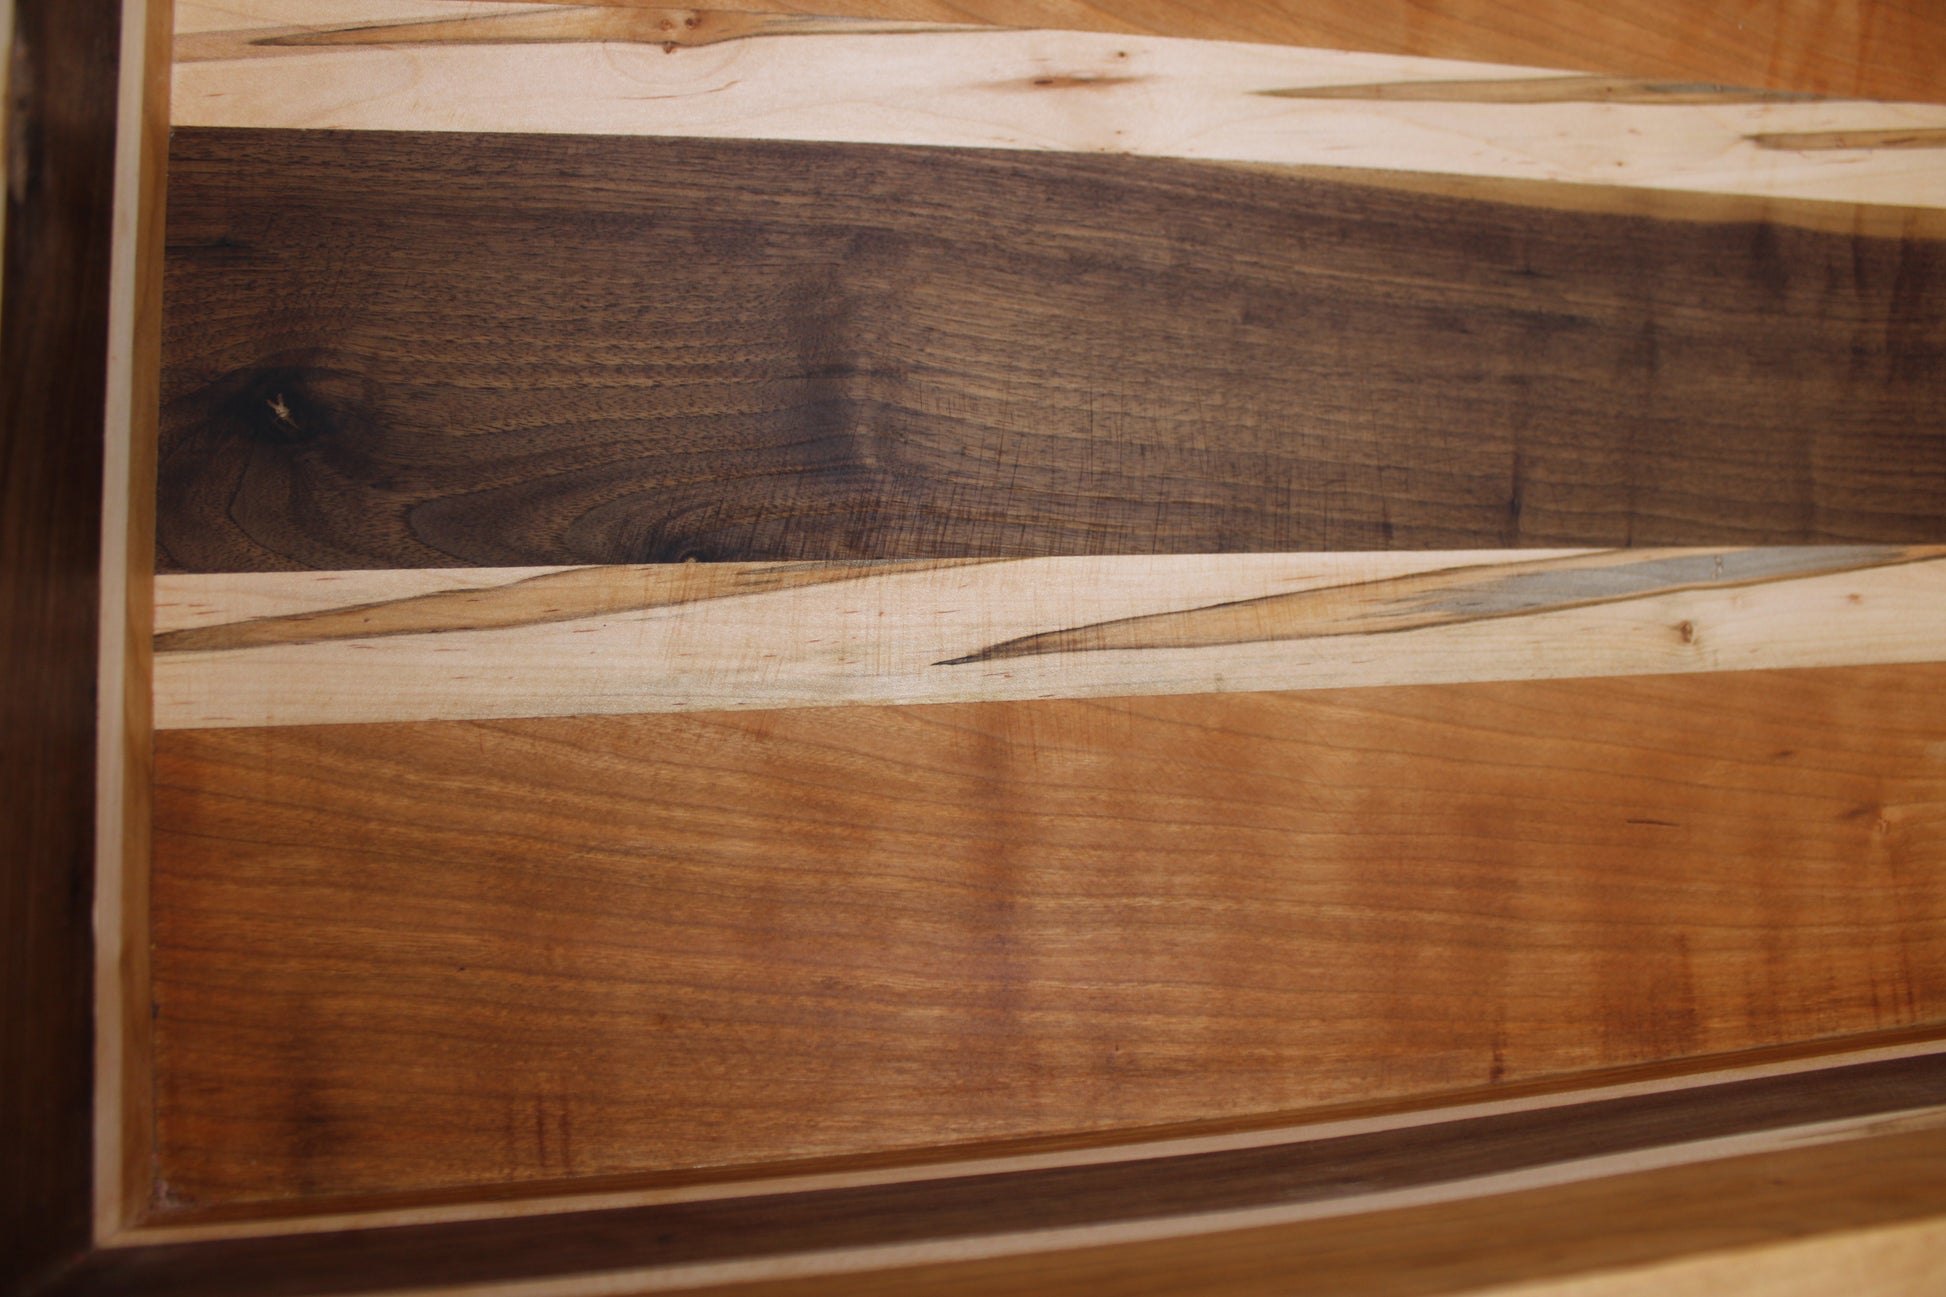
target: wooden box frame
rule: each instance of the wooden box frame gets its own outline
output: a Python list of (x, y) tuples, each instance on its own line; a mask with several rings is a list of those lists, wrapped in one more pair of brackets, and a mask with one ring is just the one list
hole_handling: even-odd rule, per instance
[[(1206, 1170), (1186, 1198), (1174, 1192), (1189, 1162), (1100, 1159), (1093, 1168), (958, 1165), (915, 1188), (837, 1173), (739, 1191), (716, 1213), (681, 1204), (552, 1203), (536, 1213), (358, 1229), (342, 1219), (178, 1234), (144, 1227), (149, 1180), (146, 925), (152, 497), (171, 20), (169, 0), (18, 0), (10, 124), (16, 167), (6, 230), (0, 528), (5, 544), (0, 646), (10, 692), (3, 781), (14, 801), (0, 826), (0, 921), (7, 933), (0, 1044), (0, 1286), (11, 1292), (628, 1292), (758, 1279), (795, 1291), (1013, 1290), (1444, 1293), (1555, 1281), (1542, 1292), (1913, 1292), (1946, 1288), (1946, 1129), (1913, 1111), (1946, 1040), (1943, 1030), (1737, 1059), (1732, 1073), (1591, 1078), (1580, 1100), (1477, 1105), (1392, 1128), (1372, 1157), (1420, 1167), (1422, 1186), (1305, 1220), (1248, 1211), (1277, 1201), (1234, 1163)], [(676, 1266), (658, 1259), (672, 1222), (719, 1239), (716, 1263)], [(1061, 1224), (1057, 1237), (1021, 1228), (1022, 1211)], [(1526, 1142), (1526, 1162), (1493, 1162), (1492, 1149)], [(1187, 1144), (1151, 1147), (1152, 1157), (1211, 1153)], [(1073, 1203), (1092, 1195), (1094, 1216), (1074, 1217)]]

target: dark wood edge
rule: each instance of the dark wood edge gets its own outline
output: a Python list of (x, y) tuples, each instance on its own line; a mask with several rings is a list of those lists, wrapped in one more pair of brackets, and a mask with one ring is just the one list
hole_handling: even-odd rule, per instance
[(82, 1258), (90, 1242), (93, 1070), (93, 941), (96, 689), (102, 483), (120, 27), (119, 0), (16, 0), (8, 93), (5, 242), (0, 299), (0, 671), (8, 697), (0, 772), (8, 807), (0, 817), (0, 1044), (0, 1291), (23, 1291), (41, 1275)]
[[(1333, 1104), (1286, 1112), (1063, 1135), (933, 1145), (918, 1149), (652, 1172), (508, 1182), (457, 1189), (314, 1197), (171, 1209), (150, 1206), (129, 1223), (151, 1230), (251, 1225), (316, 1230), (321, 1217), (368, 1217), (434, 1211), (454, 1220), (469, 1214), (502, 1215), (514, 1204), (538, 1214), (587, 1208), (591, 1198), (687, 1190), (701, 1196), (764, 1192), (762, 1182), (832, 1175), (877, 1175), (888, 1182), (946, 1178), (965, 1163), (1074, 1154), (1099, 1163), (1128, 1163), (1172, 1155), (1168, 1141), (1257, 1136), (1263, 1145), (1314, 1138), (1310, 1128), (1347, 1121), (1417, 1125), (1459, 1118), (1458, 1108), (1515, 1102), (1536, 1110), (1606, 1097), (1595, 1093), (1612, 1087), (1643, 1086), (1670, 1090), (1747, 1079), (1731, 1074), (1784, 1066), (1800, 1074), (1866, 1061), (1858, 1056), (1881, 1050), (1946, 1053), (1946, 1024), (1934, 1024), (1674, 1060), (1621, 1066), (1398, 1099)], [(1110, 1148), (1115, 1156), (1086, 1158)]]
[(1062, 1229), (1139, 1224), (1203, 1214), (1338, 1203), (1353, 1212), (1367, 1198), (1534, 1172), (1595, 1159), (1650, 1155), (1668, 1147), (1848, 1120), (1866, 1129), (1882, 1118), (1946, 1104), (1946, 1055), (1930, 1055), (1798, 1074), (1288, 1144), (1109, 1164), (1016, 1171), (948, 1179), (533, 1216), (102, 1250), (69, 1276), (61, 1292), (93, 1295), (303, 1297), (596, 1275), (666, 1266), (758, 1261), (823, 1251), (891, 1247)]
[(1074, 1246), (1063, 1250), (935, 1259), (912, 1255), (873, 1271), (825, 1266), (710, 1289), (723, 1297), (1011, 1297), (1021, 1293), (1125, 1297), (1485, 1297), (1659, 1297), (1663, 1294), (1771, 1295), (1934, 1294), (1946, 1289), (1946, 1129), (1936, 1128), (1704, 1162), (1355, 1215)]

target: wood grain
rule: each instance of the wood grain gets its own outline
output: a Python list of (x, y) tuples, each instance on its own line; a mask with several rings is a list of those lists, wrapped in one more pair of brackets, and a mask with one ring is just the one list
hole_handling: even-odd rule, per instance
[(1672, 224), (1144, 159), (717, 141), (178, 130), (173, 157), (159, 560), (165, 571), (429, 566), (1562, 545), (1916, 543), (1946, 536), (1946, 239), (1847, 236), (1745, 223)]
[(162, 728), (280, 725), (1209, 692), (1870, 664), (1946, 659), (1946, 550), (1915, 546), (1575, 552), (1104, 557), (987, 562), (695, 564), (620, 567), (164, 576), (159, 580), (154, 703)]
[[(21, 104), (11, 109), (0, 379), (0, 520), (9, 723), (3, 773), (22, 808), (1, 818), (9, 867), (0, 871), (0, 915), (7, 925), (0, 1079), (0, 1288), (12, 1291), (45, 1262), (72, 1262), (86, 1245), (88, 976), (87, 735), (90, 726), (95, 532), (102, 397), (100, 356), (110, 258), (106, 219), (115, 5), (22, 0)], [(1840, 1275), (1850, 1291), (1936, 1288), (1942, 1152), (1937, 1132), (1907, 1130), (1880, 1141), (1794, 1151), (1727, 1166), (1692, 1166), (1611, 1181), (1265, 1231), (1173, 1240), (1156, 1246), (884, 1274), (881, 1287), (949, 1292), (1067, 1287), (1095, 1293), (1192, 1287), (1209, 1292), (1289, 1289), (1294, 1273), (1333, 1293), (1476, 1291), (1484, 1285), (1604, 1277), (1675, 1292), (1674, 1282), (1808, 1285)], [(97, 1250), (40, 1292), (324, 1293), (530, 1278), (526, 1292), (613, 1291), (633, 1281), (615, 1268), (658, 1263), (669, 1245), (695, 1247), (708, 1213), (691, 1213), (668, 1242), (647, 1213), (417, 1231), (375, 1230), (229, 1245)], [(1749, 20), (1752, 33), (1725, 38), (1773, 77), (1816, 65), (1891, 77), (1915, 66), (1935, 80), (1922, 25), (1935, 14), (1760, 3), (1643, 25), (1641, 40), (1672, 45)], [(992, 1221), (990, 1192), (960, 1190), (963, 1212), (932, 1213), (944, 1200), (889, 1193), (855, 1199), (848, 1225), (863, 1254), (891, 1220), (911, 1241), (905, 1257), (940, 1256), (956, 1223)], [(841, 1244), (846, 1206), (827, 1214), (716, 1215), (715, 1245), (734, 1252), (758, 1225), (781, 1247)], [(1680, 1128), (1576, 1121), (1569, 1143), (1528, 1142), (1543, 1159), (1589, 1152), (1591, 1136), (1682, 1140)], [(1597, 29), (1613, 17), (1626, 25), (1647, 0), (1615, 0), (1581, 24), (1588, 42), (1632, 58), (1628, 43)], [(1770, 44), (1762, 24), (1786, 9), (1817, 24), (1818, 39)], [(1535, 2), (1506, 10), (1504, 21), (1542, 41), (1559, 40)], [(1220, 5), (1183, 22), (1283, 22), (1274, 4), (1248, 13)], [(1414, 8), (1412, 38), (1451, 22), (1456, 5)], [(1466, 1173), (1499, 1150), (1463, 1141), (1446, 1169)], [(1589, 190), (1530, 206), (1620, 202), (1619, 191)], [(1889, 220), (1884, 210), (1836, 207), (1867, 230)], [(1024, 1217), (1060, 1193), (999, 1204)], [(854, 1274), (821, 1286), (871, 1292), (874, 1281)], [(1699, 1257), (1705, 1272), (1641, 1271)], [(1724, 1128), (1714, 1116), (1690, 1116), (1697, 1133)], [(1839, 1110), (1827, 1092), (1799, 1115)], [(1893, 46), (1861, 63), (1882, 32)], [(1733, 1120), (1748, 1113), (1741, 1098), (1721, 1110)], [(1329, 0), (1307, 11), (1322, 22), (1336, 6)], [(1143, 1205), (1103, 1191), (1116, 1210)], [(119, 378), (138, 392), (144, 376), (129, 370)], [(1702, 40), (1694, 57), (1723, 57)], [(1850, 224), (1827, 213), (1819, 229)], [(1515, 1171), (1553, 1174), (1551, 1162)]]
[(185, 34), (176, 79), (174, 117), (180, 126), (472, 131), (699, 136), (1095, 152), (1281, 164), (1328, 165), (1946, 207), (1946, 172), (1903, 150), (1946, 129), (1946, 107), (1849, 101), (1704, 84), (1562, 75), (1552, 70), (1224, 43), (1046, 31), (1022, 32), (680, 9), (544, 6), (423, 18), (424, 4), (402, 4), (397, 21), (373, 21), (381, 6), (336, 25), (304, 0), (227, 0), (234, 28)]
[(4, 259), (0, 271), (0, 677), (6, 701), (0, 772), (7, 807), (0, 817), (0, 1110), (0, 1288), (12, 1293), (82, 1255), (90, 1242), (95, 706), (103, 442), (114, 171), (119, 5), (108, 0), (19, 0), (7, 15), (10, 70), (5, 114)]
[[(1821, 1117), (1836, 1092), (1821, 1089), (1825, 1074), (1868, 1075), (1865, 1065), (1936, 1056), (1946, 1051), (1946, 1026), (1921, 1026), (1578, 1073), (1566, 1078), (1490, 1082), (1427, 1102), (1423, 1097), (1343, 1104), (1307, 1110), (1293, 1122), (1266, 1124), (1261, 1116), (1146, 1128), (1132, 1135), (1113, 1131), (924, 1150), (845, 1156), (764, 1166), (508, 1184), (456, 1194), (451, 1190), (174, 1209), (151, 1216), (118, 1234), (117, 1246), (194, 1243), (595, 1212), (696, 1201), (788, 1195), (1060, 1168), (1095, 1167), (1281, 1146), (1659, 1095), (1789, 1077), (1808, 1081), (1807, 1104), (1792, 1117), (1788, 1135), (1745, 1133), (1643, 1155), (1669, 1163), (1729, 1156), (1763, 1147), (1865, 1137), (1883, 1122), (1846, 1107)], [(1928, 1124), (1932, 1098), (1928, 1093), (1900, 1124)], [(1378, 1205), (1338, 1198), (1324, 1211), (1369, 1211)], [(1616, 1174), (1614, 1166), (1583, 1166), (1591, 1174)]]
[(1935, 865), (1946, 833), (1946, 668), (1930, 666), (1444, 688), (510, 722), (173, 732), (160, 735), (155, 879), (159, 1178), (165, 1207), (677, 1170), (1271, 1114), (1936, 1022), (1946, 1013), (1946, 898)]
[[(1934, 6), (1900, 0), (1749, 0), (1732, 8), (1665, 0), (1518, 0), (1091, 0), (1083, 5), (1070, 0), (724, 0), (716, 9), (839, 14), (878, 19), (984, 23), (1023, 28), (1060, 28), (1273, 43), (1540, 66), (1888, 100), (1942, 100), (1938, 69), (1946, 58), (1946, 20)], [(661, 8), (661, 0), (593, 0), (616, 7)], [(447, 0), (427, 0), (426, 17), (453, 10)], [(223, 27), (232, 20), (216, 8), (208, 22)], [(590, 0), (547, 0), (551, 3), (584, 4)], [(185, 8), (215, 9), (196, 2)]]
[(1510, 1297), (1689, 1297), (1693, 1294), (1907, 1297), (1936, 1290), (1945, 1235), (1935, 1214), (1946, 1199), (1946, 1138), (1933, 1131), (1645, 1173), (1365, 1216), (1083, 1248), (794, 1278), (720, 1288), (739, 1297), (867, 1297), (921, 1291), (952, 1297), (993, 1297), (1025, 1291), (1098, 1297), (1151, 1297), (1189, 1292), (1215, 1297), (1434, 1297), (1492, 1294)]
[(150, 1030), (148, 853), (153, 779), (152, 654), (155, 484), (165, 222), (164, 195), (168, 140), (169, 47), (172, 15), (167, 0), (125, 0), (118, 105), (115, 226), (110, 303), (102, 505), (102, 566), (97, 698), (95, 956), (94, 1233), (99, 1241), (123, 1231), (149, 1197), (153, 1174)]
[(1833, 1071), (1813, 1078), (1716, 1087), (1653, 1098), (1578, 1105), (1540, 1116), (1501, 1117), (1226, 1153), (791, 1195), (694, 1202), (553, 1218), (353, 1232), (338, 1238), (292, 1238), (206, 1246), (125, 1250), (104, 1259), (102, 1292), (295, 1293), (539, 1278), (567, 1263), (584, 1272), (605, 1268), (637, 1272), (609, 1277), (644, 1291), (691, 1286), (728, 1273), (775, 1272), (841, 1258), (855, 1268), (943, 1247), (971, 1254), (1056, 1248), (1077, 1235), (1206, 1233), (1253, 1220), (1342, 1215), (1351, 1204), (1474, 1191), (1475, 1197), (1505, 1185), (1595, 1178), (1606, 1168), (1682, 1165), (1715, 1147), (1816, 1148), (1841, 1123), (1857, 1136), (1901, 1130), (1922, 1141), (1939, 1120), (1939, 1058)]

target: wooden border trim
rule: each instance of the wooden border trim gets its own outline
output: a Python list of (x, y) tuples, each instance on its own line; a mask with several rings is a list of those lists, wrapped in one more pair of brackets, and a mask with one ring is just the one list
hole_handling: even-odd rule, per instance
[(1229, 1214), (1267, 1208), (1289, 1211), (1343, 1200), (1342, 1214), (1359, 1210), (1363, 1199), (1517, 1175), (1562, 1180), (1561, 1166), (1752, 1136), (1772, 1136), (1771, 1146), (1856, 1135), (1901, 1115), (1923, 1126), (1946, 1120), (1946, 1054), (1799, 1075), (1284, 1145), (1124, 1163), (542, 1217), (102, 1251), (77, 1276), (77, 1292), (116, 1294), (282, 1297), (540, 1280), (564, 1275), (758, 1262), (811, 1252), (885, 1248)]
[(102, 477), (117, 101), (120, 0), (19, 0), (15, 10), (7, 122), (4, 288), (0, 292), (0, 675), (8, 692), (6, 738), (0, 745), (0, 787), (6, 788), (7, 808), (0, 821), (0, 1077), (0, 1291), (24, 1288), (36, 1274), (77, 1259), (89, 1244), (96, 678)]
[(447, 1190), (261, 1202), (152, 1213), (117, 1236), (119, 1246), (209, 1241), (543, 1215), (808, 1192), (897, 1182), (904, 1184), (1057, 1167), (1096, 1167), (1327, 1139), (1627, 1098), (1690, 1091), (1917, 1057), (1946, 1056), (1946, 1028), (1934, 1024), (1657, 1063), (1638, 1063), (1534, 1081), (1508, 1081), (1436, 1096), (1327, 1106), (1286, 1114), (999, 1141), (758, 1165), (568, 1178)]
[(124, 0), (120, 81), (102, 520), (102, 588), (97, 735), (95, 1222), (96, 1240), (112, 1237), (139, 1215), (153, 1194), (152, 1058), (149, 977), (149, 850), (153, 773), (152, 645), (155, 602), (153, 578), (160, 365), (164, 206), (173, 7), (170, 0)]
[[(869, 1274), (828, 1265), (772, 1281), (735, 1286), (736, 1297), (1008, 1297), (1024, 1292), (1114, 1297), (1193, 1293), (1200, 1297), (1612, 1297), (1828, 1297), (1840, 1294), (1903, 1297), (1946, 1289), (1946, 1131), (1934, 1130), (1648, 1171), (1363, 1215), (1040, 1252), (923, 1262), (917, 1257)], [(495, 1290), (506, 1297), (565, 1293), (566, 1283)], [(615, 1285), (607, 1293), (644, 1291)]]
[(167, 1244), (547, 1215), (969, 1177), (1060, 1167), (1099, 1166), (1284, 1145), (1732, 1084), (1946, 1053), (1946, 1034), (1936, 1025), (1661, 1063), (1604, 1069), (1576, 1075), (1565, 1088), (1558, 1079), (1502, 1083), (1438, 1097), (1315, 1108), (1269, 1125), (1261, 1118), (1201, 1122), (1146, 1129), (952, 1146), (928, 1151), (920, 1162), (912, 1151), (805, 1160), (790, 1163), (496, 1185), (462, 1195), (440, 1191), (309, 1199), (155, 1214), (117, 1235), (117, 1246)]

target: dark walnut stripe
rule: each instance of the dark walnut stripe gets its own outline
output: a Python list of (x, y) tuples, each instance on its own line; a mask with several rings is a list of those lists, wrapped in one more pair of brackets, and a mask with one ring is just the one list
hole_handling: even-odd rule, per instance
[(1836, 1120), (1868, 1118), (1936, 1107), (1946, 1099), (1946, 1056), (1932, 1056), (1814, 1073), (1261, 1148), (932, 1181), (475, 1222), (411, 1226), (183, 1247), (148, 1247), (96, 1254), (86, 1291), (96, 1294), (284, 1297), (421, 1284), (537, 1278), (553, 1273), (758, 1259), (806, 1252), (1027, 1232), (1269, 1207), (1290, 1207), (1538, 1170), (1583, 1160)]
[(671, 1173), (1225, 1121), (1274, 1120), (1331, 1105), (1389, 1102), (1946, 1022), (1946, 665), (1494, 685), (655, 716), (163, 732), (158, 738), (154, 903), (159, 1205), (164, 1211)]
[(1693, 221), (1534, 206), (1538, 186), (1472, 186), (1481, 198), (1174, 160), (843, 145), (557, 137), (181, 130), (173, 147), (159, 562), (166, 571), (1561, 545), (1907, 543), (1946, 539), (1946, 239), (1867, 236), (1719, 218), (1723, 203), (1698, 200)]
[(0, 1163), (0, 1292), (21, 1293), (86, 1252), (92, 1235), (92, 1149), (95, 1036), (94, 972), (96, 756), (105, 384), (107, 377), (121, 5), (111, 0), (28, 0), (0, 7), (0, 57), (11, 58), (4, 107), (4, 256), (0, 265), (0, 686), (6, 702), (0, 773), (7, 808), (0, 812)]
[(1356, 1215), (1051, 1253), (1029, 1253), (740, 1285), (734, 1297), (1001, 1297), (1028, 1292), (1109, 1297), (1452, 1297), (1490, 1293), (1645, 1293), (1708, 1292), (1915, 1293), (1937, 1290), (1938, 1215), (1946, 1202), (1946, 1130), (1897, 1131), (1874, 1138)]

